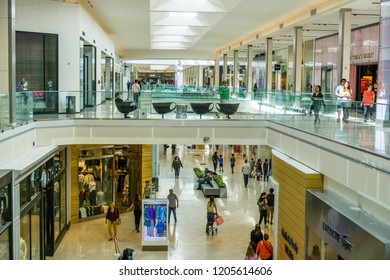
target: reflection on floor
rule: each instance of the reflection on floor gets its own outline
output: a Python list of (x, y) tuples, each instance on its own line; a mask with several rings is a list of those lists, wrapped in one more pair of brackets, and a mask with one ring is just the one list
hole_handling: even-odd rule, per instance
[[(169, 148), (167, 155), (162, 155), (163, 150), (160, 146), (160, 188), (156, 198), (166, 198), (169, 189), (173, 188), (179, 199), (179, 207), (177, 211), (178, 222), (173, 224), (173, 217), (167, 229), (169, 243), (168, 252), (141, 251), (141, 239), (142, 233), (136, 233), (134, 226), (134, 216), (132, 212), (122, 213), (122, 223), (118, 227), (118, 242), (120, 251), (128, 247), (135, 250), (134, 259), (141, 260), (206, 260), (210, 259), (225, 260), (243, 260), (250, 238), (250, 233), (259, 219), (259, 212), (256, 203), (261, 192), (269, 190), (269, 183), (250, 178), (248, 188), (244, 188), (241, 167), (243, 161), (240, 155), (236, 156), (237, 160), (234, 175), (228, 167), (222, 175), (228, 187), (228, 198), (216, 198), (218, 212), (226, 221), (218, 228), (218, 232), (213, 235), (205, 234), (206, 220), (206, 204), (209, 199), (204, 197), (202, 191), (195, 189), (193, 167), (212, 167), (211, 157), (212, 153), (208, 146), (203, 150), (192, 149), (179, 144), (175, 152), (181, 158), (184, 167), (181, 171), (179, 180), (174, 178), (174, 174), (171, 170), (171, 163), (173, 159)], [(47, 257), (47, 259), (60, 260), (111, 260), (116, 259), (114, 243), (108, 240), (109, 237), (105, 218), (95, 220), (72, 225), (59, 246), (54, 257)], [(225, 159), (225, 163), (231, 157), (232, 148), (220, 145), (218, 151)], [(269, 234), (272, 242), (276, 225), (275, 223), (267, 228), (263, 228), (263, 231)]]

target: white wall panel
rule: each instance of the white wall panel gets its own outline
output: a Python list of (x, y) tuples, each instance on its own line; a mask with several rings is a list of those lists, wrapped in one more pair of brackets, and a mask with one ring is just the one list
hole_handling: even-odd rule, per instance
[(280, 146), (281, 151), (286, 154), (293, 158), (297, 158), (298, 146), (298, 140), (285, 135), (281, 135), (281, 148)]
[(390, 176), (383, 173), (379, 173), (378, 176), (378, 189), (377, 191), (378, 195), (377, 199), (382, 203), (390, 206)]
[(318, 148), (303, 142), (298, 142), (297, 145), (297, 155), (296, 160), (300, 162), (304, 162), (305, 164), (306, 165), (316, 170), (319, 170), (319, 152)]
[(350, 174), (348, 179), (350, 187), (355, 189), (359, 191), (366, 192), (366, 179), (365, 168), (363, 165), (352, 162), (349, 162), (349, 168)]
[(320, 150), (319, 155), (319, 171), (324, 174), (330, 176), (335, 180), (340, 183), (344, 185), (347, 185), (348, 171), (348, 162), (343, 158), (336, 155), (330, 153), (326, 151)]

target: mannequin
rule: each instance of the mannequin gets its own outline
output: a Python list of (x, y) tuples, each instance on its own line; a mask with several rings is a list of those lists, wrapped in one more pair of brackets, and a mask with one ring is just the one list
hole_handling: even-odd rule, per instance
[(27, 245), (25, 240), (21, 237), (20, 238), (20, 260), (26, 260), (27, 258)]

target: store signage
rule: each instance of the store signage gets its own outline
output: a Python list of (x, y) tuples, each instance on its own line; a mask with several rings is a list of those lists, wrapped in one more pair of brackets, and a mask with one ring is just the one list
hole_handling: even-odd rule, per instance
[(298, 252), (298, 246), (296, 242), (294, 242), (293, 238), (289, 235), (287, 231), (286, 231), (282, 228), (281, 232), (282, 236), (287, 242), (291, 247), (292, 249), (292, 251), (286, 243), (285, 246), (285, 251), (286, 253), (290, 258), (292, 261), (294, 258), (293, 252), (294, 250), (296, 255)]
[(375, 53), (363, 53), (365, 54), (351, 55), (350, 57), (350, 61), (352, 62), (357, 60), (360, 61), (365, 60), (363, 61), (368, 60), (375, 58)]
[(324, 222), (323, 223), (323, 227), (322, 225), (323, 230), (339, 243), (341, 243), (341, 245), (344, 249), (352, 252), (352, 249), (353, 245), (348, 239), (349, 235), (340, 233), (330, 225), (328, 223)]

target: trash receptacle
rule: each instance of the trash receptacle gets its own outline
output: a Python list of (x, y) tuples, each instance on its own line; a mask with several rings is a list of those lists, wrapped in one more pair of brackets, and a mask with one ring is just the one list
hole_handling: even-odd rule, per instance
[(152, 179), (152, 183), (154, 187), (156, 192), (160, 191), (159, 190), (158, 177), (153, 177)]
[(67, 96), (66, 99), (66, 113), (69, 114), (74, 114), (76, 111), (76, 106), (75, 101), (76, 103), (76, 97), (74, 96)]
[(188, 105), (184, 105), (178, 104), (176, 106), (176, 119), (187, 118), (187, 109)]

